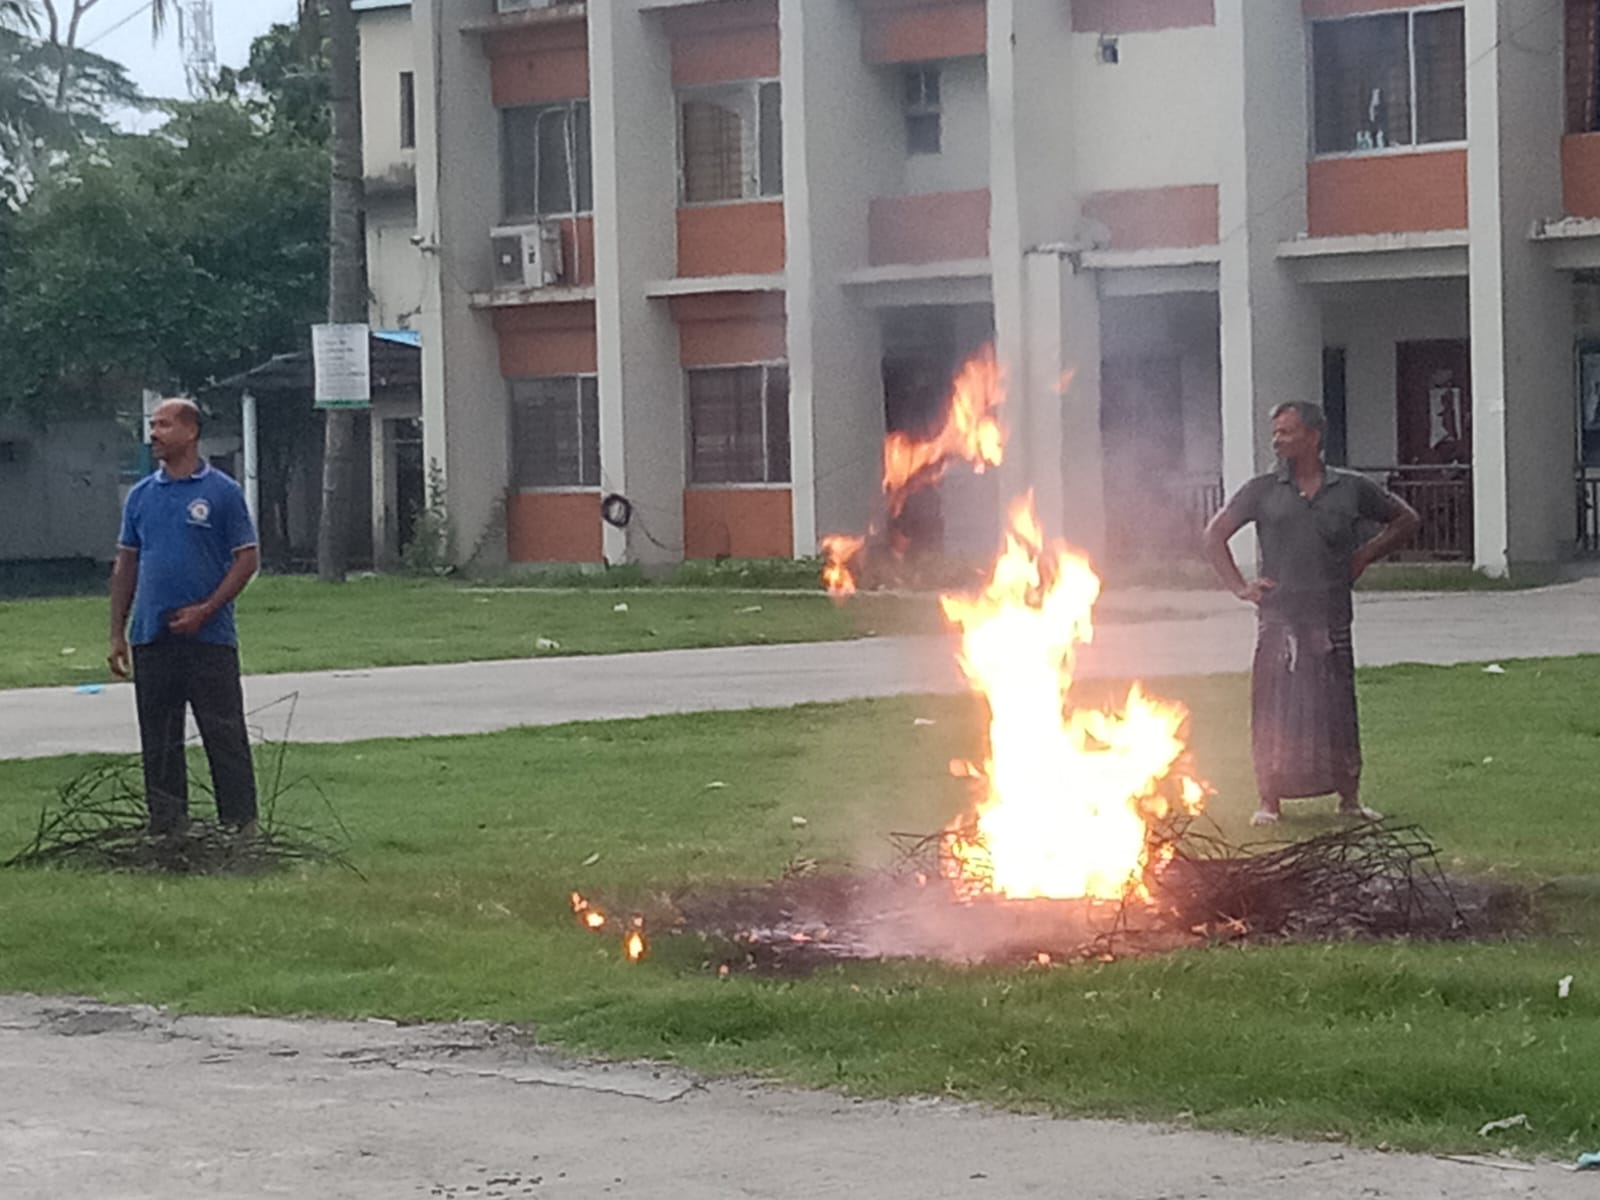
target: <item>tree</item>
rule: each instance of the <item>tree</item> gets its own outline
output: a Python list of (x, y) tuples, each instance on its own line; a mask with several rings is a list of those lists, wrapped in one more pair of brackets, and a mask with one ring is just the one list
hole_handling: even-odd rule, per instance
[(116, 137), (72, 154), (45, 172), (34, 195), (16, 214), (0, 280), (0, 363), (0, 408), (8, 401), (40, 417), (68, 408), (106, 411), (143, 386), (198, 388), (211, 379), (254, 365), (269, 355), (301, 344), (321, 304), (326, 278), (326, 150), (273, 130), (261, 117), (227, 101), (177, 105), (172, 120), (154, 135)]
[(295, 25), (277, 24), (252, 41), (248, 62), (243, 68), (222, 68), (216, 85), (220, 94), (263, 106), (274, 126), (320, 144), (327, 144), (331, 138), (329, 65), (326, 41), (317, 30), (315, 37)]
[[(334, 323), (362, 323), (368, 318), (368, 296), (364, 232), (365, 197), (363, 184), (358, 30), (351, 0), (299, 0), (297, 25), (306, 37), (316, 37), (325, 19), (328, 43), (332, 157), (329, 215), (328, 321)], [(325, 415), (324, 469), (318, 543), (318, 578), (326, 582), (342, 580), (346, 571), (345, 532), (350, 522), (355, 453), (354, 414), (346, 410), (329, 410)], [(151, 0), (152, 31), (159, 35), (178, 0)], [(74, 4), (94, 4), (99, 0), (73, 0)]]

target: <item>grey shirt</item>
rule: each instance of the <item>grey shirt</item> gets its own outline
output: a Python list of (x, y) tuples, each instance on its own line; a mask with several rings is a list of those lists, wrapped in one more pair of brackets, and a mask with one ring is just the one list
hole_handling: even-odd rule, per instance
[(1253, 478), (1230, 499), (1224, 511), (1240, 526), (1254, 521), (1262, 550), (1261, 576), (1276, 583), (1261, 602), (1261, 617), (1342, 625), (1351, 621), (1351, 574), (1353, 554), (1362, 543), (1363, 522), (1388, 523), (1404, 511), (1396, 497), (1362, 474), (1324, 466), (1324, 484), (1310, 500), (1301, 495), (1286, 463), (1276, 471)]

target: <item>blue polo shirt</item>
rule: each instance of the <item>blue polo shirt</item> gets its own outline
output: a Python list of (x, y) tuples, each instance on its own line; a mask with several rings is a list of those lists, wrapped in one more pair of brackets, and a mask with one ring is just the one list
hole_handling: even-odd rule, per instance
[[(138, 552), (137, 581), (129, 640), (134, 645), (148, 644), (167, 634), (167, 623), (173, 610), (206, 600), (222, 582), (233, 562), (236, 551), (257, 545), (257, 537), (241, 487), (228, 475), (203, 463), (195, 474), (182, 480), (169, 477), (163, 468), (133, 486), (125, 504), (119, 547)], [(232, 601), (217, 611), (197, 634), (198, 641), (226, 645), (238, 644)]]

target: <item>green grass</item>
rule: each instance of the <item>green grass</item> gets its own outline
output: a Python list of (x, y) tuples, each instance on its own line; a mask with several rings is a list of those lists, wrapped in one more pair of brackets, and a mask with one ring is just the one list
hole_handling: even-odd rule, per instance
[[(1600, 774), (1599, 659), (1510, 663), (1499, 677), (1473, 667), (1384, 669), (1362, 673), (1370, 803), (1431, 830), (1454, 869), (1525, 880), (1568, 879), (1563, 897), (1545, 896), (1543, 931), (1521, 942), (1474, 945), (1353, 944), (1191, 951), (1143, 961), (1025, 971), (912, 963), (843, 967), (806, 980), (714, 979), (695, 940), (660, 936), (642, 966), (624, 966), (613, 943), (576, 930), (565, 905), (569, 888), (628, 905), (700, 881), (772, 878), (795, 855), (860, 864), (887, 857), (886, 830), (937, 828), (963, 806), (964, 789), (945, 774), (947, 758), (977, 751), (980, 712), (969, 698), (911, 699), (515, 731), (480, 737), (293, 748), (291, 769), (319, 780), (349, 827), (365, 881), (330, 868), (259, 880), (158, 880), (64, 872), (0, 871), (0, 988), (165, 1003), (191, 1010), (434, 1019), (477, 1017), (532, 1023), (544, 1040), (587, 1052), (652, 1058), (876, 1095), (945, 1094), (1032, 1110), (1179, 1119), (1202, 1127), (1355, 1140), (1407, 1149), (1482, 1150), (1481, 1122), (1526, 1111), (1532, 1128), (1502, 1134), (1493, 1145), (1564, 1156), (1600, 1147), (1600, 899), (1593, 885), (1600, 824), (1591, 782)], [(1160, 685), (1194, 707), (1193, 747), (1218, 793), (1213, 812), (1228, 835), (1243, 839), (1250, 803), (1245, 680), (1215, 677)], [(20, 846), (50, 791), (93, 759), (0, 763), (0, 847)], [(1290, 823), (1295, 833), (1332, 827), (1326, 802)], [(1556, 980), (1574, 973), (1572, 997), (1558, 1001)]]
[[(399, 577), (362, 577), (338, 586), (321, 585), (306, 577), (257, 578), (238, 601), (244, 669), (256, 673), (470, 661), (555, 654), (566, 655), (828, 640), (907, 632), (937, 632), (942, 624), (933, 597), (860, 596), (849, 606), (836, 606), (824, 596), (710, 588), (691, 590), (640, 589), (520, 590), (504, 587), (467, 587), (448, 581)], [(101, 597), (0, 601), (0, 688), (104, 682), (109, 676), (105, 663), (108, 602)], [(557, 642), (557, 648), (540, 648), (540, 639)]]

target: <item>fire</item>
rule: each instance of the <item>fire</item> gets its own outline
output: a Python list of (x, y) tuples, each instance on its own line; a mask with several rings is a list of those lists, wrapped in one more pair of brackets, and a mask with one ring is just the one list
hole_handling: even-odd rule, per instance
[(633, 925), (623, 939), (623, 950), (625, 958), (631, 963), (636, 963), (645, 956), (648, 950), (648, 945), (644, 936), (642, 918), (635, 917)]
[(884, 442), (883, 488), (892, 518), (901, 515), (908, 495), (939, 481), (951, 460), (967, 461), (980, 473), (986, 468), (1001, 465), (1005, 438), (996, 413), (1004, 397), (1001, 372), (991, 344), (966, 361), (953, 380), (944, 426), (930, 438), (919, 439), (902, 432), (891, 433)]
[[(1180, 733), (1187, 716), (1185, 708), (1148, 697), (1135, 685), (1120, 712), (1071, 708), (1069, 696), (1079, 647), (1093, 638), (1092, 610), (1101, 586), (1088, 560), (1061, 543), (1046, 544), (1029, 495), (1012, 507), (1005, 547), (984, 590), (974, 597), (944, 596), (944, 615), (962, 631), (961, 666), (970, 683), (986, 699), (990, 713), (988, 761), (969, 772), (982, 780), (986, 791), (974, 818), (953, 824), (944, 869), (963, 891), (1030, 897), (1118, 899), (1140, 891), (1149, 860), (1146, 815), (1159, 815), (1165, 802), (1152, 798), (1185, 749)], [(1203, 790), (1193, 780), (1179, 779), (1179, 801), (1193, 812), (1203, 801)]]
[(607, 916), (600, 910), (593, 907), (587, 899), (577, 892), (572, 892), (570, 898), (571, 908), (585, 928), (592, 930), (602, 929), (607, 924)]
[[(969, 358), (954, 377), (942, 427), (930, 436), (920, 437), (897, 431), (889, 434), (884, 443), (882, 485), (888, 517), (892, 523), (903, 514), (909, 495), (938, 483), (952, 461), (966, 461), (979, 473), (1002, 462), (1005, 438), (997, 412), (1004, 398), (1003, 376), (991, 344)], [(824, 536), (821, 546), (824, 563), (822, 579), (829, 594), (840, 601), (855, 593), (859, 560), (872, 534), (867, 538), (844, 535)], [(895, 553), (901, 553), (904, 547), (895, 543)]]

